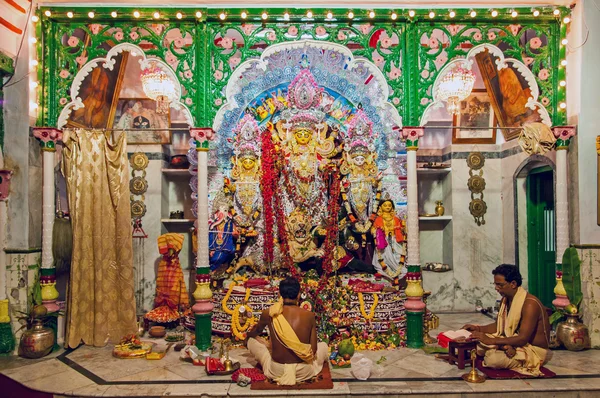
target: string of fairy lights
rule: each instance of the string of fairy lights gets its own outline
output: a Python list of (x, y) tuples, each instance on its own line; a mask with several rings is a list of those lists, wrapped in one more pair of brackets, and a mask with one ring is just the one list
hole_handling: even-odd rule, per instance
[[(512, 18), (516, 18), (521, 14), (515, 9), (511, 9), (500, 11), (496, 9), (487, 10), (492, 18), (507, 16)], [(434, 19), (437, 17), (446, 17), (446, 14), (441, 13), (437, 14), (433, 9), (426, 14), (429, 19)], [(467, 14), (471, 19), (484, 14), (478, 14), (483, 10), (470, 9)], [(308, 19), (315, 19), (321, 17), (310, 10), (306, 10), (304, 16)], [(223, 21), (233, 15), (223, 11), (218, 14), (218, 19)], [(337, 20), (332, 11), (328, 11), (324, 14), (325, 20)], [(367, 10), (366, 15), (371, 19), (375, 19), (378, 15), (376, 10)], [(354, 11), (349, 10), (346, 14), (347, 20), (353, 20), (357, 16)], [(165, 17), (160, 11), (155, 11), (151, 14), (154, 19), (161, 19)], [(244, 20), (250, 17), (249, 12), (245, 10), (240, 12), (239, 17)], [(455, 18), (458, 14), (455, 10), (449, 9), (447, 16), (451, 19)], [(417, 10), (408, 10), (407, 14), (410, 19), (417, 17)], [(539, 17), (541, 14), (541, 10), (533, 8), (530, 13), (534, 17)], [(265, 10), (260, 14), (260, 18), (265, 21), (269, 19), (270, 15)], [(392, 20), (397, 20), (399, 16), (397, 12), (391, 11), (388, 16)], [(201, 19), (204, 15), (202, 11), (191, 11), (197, 19)], [(191, 14), (186, 15), (179, 10), (174, 16), (178, 19), (182, 19)], [(137, 19), (142, 17), (142, 12), (135, 10), (130, 14)], [(109, 15), (115, 19), (124, 15), (112, 10)], [(68, 11), (65, 14), (69, 20), (77, 16), (73, 11)], [(560, 17), (561, 13), (560, 9), (554, 7), (552, 14), (556, 17)], [(291, 16), (289, 12), (285, 11), (282, 16), (283, 20), (290, 20)], [(96, 13), (90, 10), (87, 14), (88, 18), (92, 19), (96, 17)], [(54, 14), (51, 10), (45, 10), (44, 15), (51, 18)], [(563, 17), (563, 23), (567, 24), (571, 21), (569, 16)], [(32, 18), (32, 22), (39, 22), (39, 17), (35, 14)]]
[[(558, 20), (562, 19), (563, 27), (562, 31), (563, 37), (565, 32), (564, 27), (572, 21), (565, 9), (543, 7), (542, 9), (534, 8), (529, 9), (527, 13), (522, 10), (520, 14), (517, 9), (481, 9), (457, 10), (449, 9), (446, 14), (439, 11), (423, 9), (416, 10), (412, 9), (402, 11), (402, 15), (392, 10), (375, 9), (358, 11), (326, 10), (314, 11), (310, 9), (304, 11), (298, 10), (293, 15), (287, 11), (270, 15), (267, 11), (247, 10), (242, 10), (237, 13), (221, 11), (210, 16), (224, 22), (229, 18), (235, 20), (259, 19), (266, 23), (269, 19), (276, 21), (289, 21), (293, 19), (315, 21), (320, 18), (326, 21), (340, 21), (346, 17), (348, 21), (359, 20), (389, 19), (395, 21), (402, 16), (409, 21), (414, 21), (420, 18), (426, 20), (464, 18), (488, 17), (502, 19), (517, 19), (519, 15), (537, 18), (543, 15), (551, 16)], [(39, 22), (41, 13), (47, 18), (84, 19), (87, 12), (87, 19), (107, 19), (109, 14), (112, 19), (140, 18), (160, 20), (174, 17), (179, 20), (186, 18), (206, 19), (209, 12), (191, 9), (167, 12), (154, 11), (144, 8), (131, 10), (104, 10), (100, 11), (86, 10), (55, 10), (46, 9), (38, 15), (33, 15), (30, 20), (34, 23)], [(36, 113), (39, 107), (36, 98), (39, 88), (39, 84), (34, 78), (39, 61), (32, 55), (30, 62), (30, 88), (31, 92), (30, 113)], [(560, 43), (561, 47), (559, 68), (562, 68), (558, 88), (564, 90), (567, 84), (565, 71), (567, 64), (565, 48), (569, 42), (565, 36)], [(37, 41), (33, 32), (28, 40), (34, 47)], [(559, 110), (564, 111), (567, 107), (566, 102), (562, 101), (558, 105)]]

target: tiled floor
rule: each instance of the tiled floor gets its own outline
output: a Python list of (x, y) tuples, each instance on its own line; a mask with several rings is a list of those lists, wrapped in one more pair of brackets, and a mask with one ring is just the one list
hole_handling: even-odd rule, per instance
[[(133, 360), (124, 360), (111, 357), (111, 347), (97, 348), (83, 346), (67, 354), (60, 352), (39, 360), (30, 360), (14, 357), (0, 359), (0, 372), (13, 379), (33, 389), (54, 393), (58, 396), (168, 396), (172, 397), (195, 396), (283, 396), (287, 397), (304, 396), (392, 396), (409, 395), (415, 397), (433, 394), (454, 397), (486, 395), (502, 397), (513, 396), (521, 398), (542, 396), (579, 397), (600, 397), (600, 356), (597, 351), (590, 350), (578, 353), (560, 350), (554, 352), (554, 358), (547, 367), (557, 373), (558, 377), (550, 380), (489, 380), (482, 384), (469, 384), (458, 378), (469, 369), (461, 370), (418, 349), (400, 349), (389, 351), (362, 352), (375, 362), (385, 356), (386, 360), (375, 367), (368, 382), (355, 380), (350, 369), (333, 369), (334, 390), (264, 391), (254, 391), (231, 384), (229, 376), (207, 376), (202, 367), (196, 367), (179, 359), (179, 353), (171, 351), (161, 361)], [(460, 328), (464, 323), (488, 323), (491, 319), (479, 314), (440, 314), (440, 331)], [(232, 350), (231, 355), (248, 368), (255, 364), (244, 349)]]

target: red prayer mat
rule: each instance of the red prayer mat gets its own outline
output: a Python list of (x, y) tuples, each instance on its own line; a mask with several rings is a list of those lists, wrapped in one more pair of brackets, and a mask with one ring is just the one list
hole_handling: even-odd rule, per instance
[(541, 367), (540, 370), (542, 372), (542, 376), (538, 377), (531, 376), (522, 374), (512, 370), (504, 369), (496, 369), (484, 367), (482, 361), (479, 357), (476, 360), (476, 366), (478, 370), (485, 374), (488, 379), (524, 379), (547, 378), (552, 378), (556, 376), (556, 374), (545, 367)]
[(326, 389), (333, 389), (333, 382), (331, 376), (329, 365), (325, 361), (322, 371), (314, 378), (310, 381), (303, 382), (292, 386), (282, 386), (278, 385), (274, 382), (267, 379), (263, 381), (253, 382), (251, 385), (251, 390), (303, 390)]

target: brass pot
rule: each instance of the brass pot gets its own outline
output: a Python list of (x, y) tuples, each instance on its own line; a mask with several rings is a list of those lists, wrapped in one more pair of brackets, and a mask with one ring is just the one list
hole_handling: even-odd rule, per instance
[(25, 331), (20, 338), (20, 345), (19, 350), (20, 355), (26, 358), (34, 359), (43, 357), (47, 355), (52, 351), (54, 344), (54, 331), (51, 329), (43, 326), (43, 322), (39, 319), (33, 320), (33, 327)]
[(443, 205), (442, 201), (436, 201), (437, 206), (435, 208), (435, 213), (439, 216), (443, 216), (445, 212), (445, 209)]
[(591, 342), (590, 341), (589, 331), (586, 325), (578, 321), (579, 315), (577, 314), (570, 314), (566, 313), (566, 320), (559, 323), (556, 330), (558, 341), (569, 350), (574, 351), (579, 351), (590, 347)]

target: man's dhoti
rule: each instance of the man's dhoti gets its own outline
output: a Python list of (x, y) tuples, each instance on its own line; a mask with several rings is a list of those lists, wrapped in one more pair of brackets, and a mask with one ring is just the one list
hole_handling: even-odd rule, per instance
[(322, 342), (318, 343), (317, 350), (314, 361), (310, 363), (283, 364), (273, 361), (271, 354), (266, 346), (259, 341), (253, 338), (248, 338), (247, 347), (250, 352), (262, 366), (264, 373), (266, 377), (275, 381), (281, 385), (294, 385), (299, 382), (309, 380), (315, 376), (322, 370), (324, 361), (328, 358), (328, 347), (326, 343)]
[(525, 375), (537, 377), (542, 375), (540, 367), (548, 363), (552, 356), (552, 352), (550, 350), (528, 344), (525, 347), (516, 347), (516, 354), (510, 359), (506, 354), (506, 352), (486, 345), (478, 344), (477, 349), (477, 354), (484, 357), (483, 366), (495, 369), (509, 369)]

